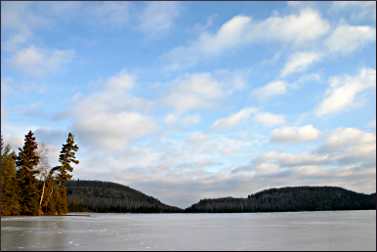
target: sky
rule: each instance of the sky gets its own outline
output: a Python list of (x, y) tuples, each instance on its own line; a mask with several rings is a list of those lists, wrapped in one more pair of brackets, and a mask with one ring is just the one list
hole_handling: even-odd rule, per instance
[(74, 178), (111, 181), (131, 186), (168, 204), (187, 207), (201, 199), (227, 196), (242, 197), (270, 187), (313, 185), (339, 186), (365, 193), (376, 192), (376, 2), (87, 2), (11, 2), (1, 1), (1, 127), (3, 138), (15, 149), (23, 145), (23, 139), (28, 130), (32, 130), (41, 146), (48, 150), (49, 164), (56, 164), (61, 146), (65, 141), (68, 132), (72, 132), (80, 148), (77, 155), (80, 162), (74, 169)]

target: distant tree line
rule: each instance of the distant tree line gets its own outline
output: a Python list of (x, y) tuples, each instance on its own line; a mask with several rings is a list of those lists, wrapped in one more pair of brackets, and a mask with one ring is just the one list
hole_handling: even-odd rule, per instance
[(295, 187), (275, 188), (266, 190), (250, 195), (246, 198), (232, 198), (232, 197), (213, 199), (207, 199), (201, 200), (197, 203), (186, 209), (185, 212), (198, 212), (215, 213), (238, 212), (276, 212), (299, 211), (312, 211), (335, 210), (362, 210), (375, 209), (376, 203), (375, 193), (369, 195), (351, 191), (338, 187), (316, 187), (304, 186), (302, 187)]
[(115, 183), (98, 181), (72, 180), (67, 182), (69, 209), (73, 212), (94, 212), (133, 213), (160, 213), (183, 212), (179, 208), (166, 205), (154, 198), (129, 187)]
[(67, 182), (69, 210), (76, 212), (103, 212), (124, 213), (128, 212), (139, 213), (178, 213), (182, 212), (191, 213), (224, 213), (247, 212), (275, 212), (308, 211), (337, 210), (360, 210), (375, 209), (376, 205), (375, 193), (369, 195), (355, 192), (338, 187), (318, 186), (289, 187), (268, 189), (248, 196), (247, 198), (235, 198), (231, 197), (212, 199), (204, 199), (184, 210), (173, 206), (169, 206), (150, 196), (126, 186), (110, 182), (78, 180), (72, 180)]
[(74, 157), (79, 148), (75, 143), (73, 133), (69, 133), (65, 144), (63, 144), (59, 157), (59, 165), (55, 167), (50, 167), (47, 155), (47, 149), (43, 144), (39, 146), (32, 131), (29, 131), (25, 136), (23, 147), (18, 149), (18, 154), (11, 150), (9, 144), (4, 143), (2, 136), (0, 146), (0, 216), (19, 215), (62, 215), (68, 213), (68, 206), (66, 182), (70, 180), (73, 169), (72, 164), (77, 164), (80, 162)]

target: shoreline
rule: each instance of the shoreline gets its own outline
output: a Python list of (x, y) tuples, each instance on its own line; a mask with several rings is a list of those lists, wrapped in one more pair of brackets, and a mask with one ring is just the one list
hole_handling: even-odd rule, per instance
[(88, 214), (78, 214), (56, 215), (50, 215), (32, 216), (24, 215), (4, 216), (0, 216), (1, 219), (6, 218), (22, 217), (20, 218), (28, 217), (92, 217), (93, 214), (117, 214), (140, 215), (154, 215), (158, 214), (162, 215), (181, 214), (191, 215), (192, 214), (196, 215), (200, 214), (204, 214), (208, 215), (212, 214), (216, 215), (223, 214), (260, 214), (283, 213), (296, 213), (319, 212), (346, 212), (355, 211), (353, 212), (360, 211), (375, 211), (375, 209), (346, 209), (342, 210), (317, 210), (311, 211), (313, 210), (301, 211), (278, 211), (250, 212), (181, 212), (173, 213), (169, 212), (165, 213), (148, 213), (120, 212), (88, 212)]

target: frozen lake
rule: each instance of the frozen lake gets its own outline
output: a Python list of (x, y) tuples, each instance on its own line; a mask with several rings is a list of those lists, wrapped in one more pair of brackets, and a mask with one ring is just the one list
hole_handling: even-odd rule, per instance
[(268, 213), (218, 214), (93, 214), (89, 217), (79, 216), (57, 217), (10, 217), (1, 219), (1, 250), (372, 250), (376, 251), (376, 211), (327, 211), (325, 212)]

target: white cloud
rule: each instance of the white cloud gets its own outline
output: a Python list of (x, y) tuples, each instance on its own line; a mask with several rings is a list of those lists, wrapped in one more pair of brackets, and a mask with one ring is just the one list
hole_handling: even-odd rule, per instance
[(139, 19), (140, 23), (139, 28), (148, 35), (154, 35), (152, 36), (160, 35), (170, 30), (174, 25), (179, 15), (179, 7), (178, 3), (174, 2), (147, 2), (145, 8), (141, 14)]
[(342, 13), (347, 15), (344, 15), (354, 21), (367, 20), (376, 20), (376, 2), (374, 1), (333, 1), (332, 4), (330, 11), (332, 11), (336, 13)]
[(206, 32), (201, 33), (197, 39), (185, 46), (176, 47), (167, 54), (165, 56), (170, 63), (169, 68), (174, 70), (183, 67), (194, 65), (203, 57), (217, 56), (225, 50), (232, 48), (246, 42), (243, 36), (247, 28), (250, 24), (251, 18), (246, 16), (235, 16), (223, 24), (216, 33), (213, 34)]
[(321, 146), (310, 152), (290, 153), (279, 151), (273, 151), (267, 152), (257, 157), (253, 163), (256, 170), (259, 166), (264, 165), (268, 168), (271, 163), (272, 172), (276, 172), (282, 169), (290, 171), (291, 175), (297, 175), (305, 177), (316, 176), (339, 177), (352, 179), (359, 174), (367, 175), (370, 170), (375, 171), (376, 155), (376, 137), (375, 133), (367, 132), (354, 128), (337, 128), (325, 138), (325, 142)]
[(287, 86), (286, 82), (282, 81), (278, 80), (280, 81), (274, 81), (267, 84), (261, 87), (254, 90), (253, 89), (252, 95), (258, 99), (262, 99), (261, 100), (272, 98), (271, 97), (285, 94), (287, 90)]
[(259, 162), (266, 162), (266, 161), (278, 163), (280, 166), (285, 167), (308, 166), (325, 164), (329, 159), (328, 155), (324, 154), (310, 153), (299, 153), (299, 155), (295, 154), (278, 151), (270, 151), (260, 156), (257, 160)]
[(347, 54), (351, 53), (369, 43), (375, 40), (375, 28), (367, 26), (357, 26), (347, 25), (343, 24), (336, 27), (330, 35), (325, 39), (323, 43), (324, 47), (322, 53), (310, 51), (306, 52), (297, 52), (290, 56), (290, 57), (281, 71), (280, 76), (285, 77), (294, 73), (301, 72), (305, 70), (312, 65), (323, 59), (323, 57), (332, 55), (330, 53), (337, 54)]
[(320, 135), (320, 131), (317, 129), (312, 125), (304, 125), (306, 126), (298, 127), (285, 127), (274, 129), (272, 132), (271, 140), (273, 141), (280, 142), (297, 142), (310, 141), (318, 139)]
[(330, 79), (330, 86), (327, 90), (325, 96), (323, 100), (319, 105), (316, 110), (316, 115), (321, 116), (333, 113), (339, 112), (353, 105), (355, 101), (356, 96), (360, 93), (366, 90), (371, 88), (375, 88), (376, 84), (376, 73), (375, 69), (361, 69), (357, 76), (353, 76), (347, 75), (334, 77)]
[(329, 177), (331, 176), (331, 172), (330, 172), (326, 169), (323, 168), (325, 167), (314, 165), (309, 165), (305, 166), (301, 166), (297, 168), (295, 172), (298, 176), (305, 177)]
[(281, 76), (285, 76), (298, 72), (300, 72), (306, 69), (312, 64), (320, 60), (321, 56), (319, 53), (313, 52), (300, 52), (293, 54), (285, 65), (281, 72)]
[(135, 83), (135, 77), (123, 71), (121, 71), (121, 72), (109, 78), (106, 83), (106, 87), (107, 91), (110, 91), (115, 93), (120, 92), (127, 92), (133, 87)]
[[(187, 141), (185, 141), (183, 149), (181, 147), (180, 151), (186, 151), (186, 157), (188, 160), (192, 159), (197, 156), (200, 156), (208, 158), (213, 161), (216, 160), (218, 163), (218, 157), (224, 155), (236, 155), (240, 153), (245, 147), (250, 145), (250, 141), (245, 141), (245, 139), (225, 136), (221, 135), (213, 134), (208, 134), (201, 132), (194, 132), (187, 137)], [(223, 162), (224, 160), (220, 161)]]
[(50, 73), (56, 71), (72, 60), (74, 56), (74, 51), (70, 50), (58, 50), (60, 49), (50, 50), (44, 49), (32, 46), (24, 48), (16, 52), (11, 61), (12, 66), (23, 72), (28, 74), (37, 76)]
[[(27, 131), (17, 132), (20, 134), (18, 135), (12, 134), (9, 132), (10, 130), (8, 132), (4, 132), (6, 131), (2, 129), (2, 133), (4, 138), (4, 142), (10, 146), (13, 151), (17, 152), (18, 148), (22, 148), (23, 144), (24, 144), (24, 140), (22, 137), (23, 135), (27, 133)], [(9, 130), (9, 127), (8, 128)]]
[(19, 94), (23, 93), (22, 94), (26, 93), (31, 94), (31, 93), (38, 94), (45, 94), (47, 90), (48, 89), (46, 85), (41, 83), (28, 80), (28, 81), (24, 82), (16, 81), (12, 78), (7, 78), (5, 79), (1, 79), (2, 102), (4, 101), (7, 96), (8, 100), (10, 97)]
[(147, 116), (134, 112), (115, 112), (111, 113), (107, 112), (105, 113), (97, 111), (92, 114), (88, 114), (88, 111), (81, 111), (79, 119), (75, 121), (74, 127), (80, 136), (82, 138), (91, 142), (95, 142), (101, 146), (111, 150), (125, 148), (130, 142), (132, 140), (139, 138), (156, 130), (156, 126), (153, 120)]
[(267, 126), (271, 126), (283, 124), (285, 123), (285, 119), (284, 116), (266, 112), (260, 112), (255, 115), (255, 119), (257, 122)]
[(343, 53), (343, 54), (350, 53), (360, 48), (370, 42), (374, 41), (376, 32), (375, 28), (366, 26), (339, 25), (325, 41), (326, 46), (330, 52)]
[(15, 50), (20, 46), (26, 43), (33, 37), (33, 33), (38, 29), (42, 27), (46, 27), (49, 23), (46, 17), (39, 15), (35, 15), (35, 13), (30, 10), (31, 3), (25, 2), (1, 2), (1, 27), (5, 34), (5, 42), (4, 44), (6, 49), (11, 51)]
[(183, 124), (187, 125), (191, 125), (199, 123), (201, 119), (200, 115), (196, 114), (191, 114), (193, 115), (188, 115), (183, 117), (182, 120)]
[(213, 106), (218, 100), (224, 96), (224, 91), (222, 88), (222, 84), (209, 73), (199, 73), (187, 75), (175, 81), (171, 89), (167, 95), (164, 100), (166, 104), (175, 108), (178, 112), (182, 112), (199, 109), (200, 108), (208, 108)]
[(33, 133), (34, 132), (41, 127), (35, 124), (27, 124), (29, 125), (21, 124), (17, 124), (13, 123), (8, 119), (8, 115), (4, 115), (2, 112), (1, 117), (2, 122), (1, 125), (1, 130), (2, 138), (3, 136), (5, 142), (11, 146), (12, 150), (16, 151), (23, 146), (24, 142), (24, 137), (28, 132), (30, 129)]
[(200, 132), (196, 132), (192, 133), (189, 137), (189, 141), (191, 141), (193, 143), (201, 143), (208, 140), (208, 135), (204, 133)]
[(251, 107), (246, 107), (237, 112), (226, 117), (220, 118), (213, 123), (212, 128), (219, 129), (228, 129), (236, 126), (243, 122), (248, 120), (252, 118), (257, 122), (266, 126), (271, 126), (283, 124), (286, 122), (284, 116), (277, 114), (266, 112), (261, 111), (257, 108)]
[(366, 132), (356, 128), (337, 128), (327, 137), (325, 143), (319, 150), (320, 153), (326, 153), (331, 156), (333, 160), (342, 163), (366, 163), (375, 165), (376, 161), (376, 136), (375, 132)]
[(300, 89), (309, 83), (317, 82), (321, 81), (321, 74), (317, 73), (309, 73), (307, 74), (303, 74), (294, 81), (289, 84), (289, 87), (294, 90)]
[(214, 128), (221, 129), (225, 128), (229, 128), (233, 127), (237, 125), (243, 121), (249, 119), (253, 113), (254, 113), (257, 111), (256, 109), (252, 107), (248, 107), (243, 109), (238, 112), (231, 115), (227, 117), (221, 118), (215, 121), (212, 126)]
[(120, 71), (119, 73), (115, 74), (107, 79), (99, 82), (100, 86), (98, 91), (89, 94), (84, 96), (79, 93), (75, 99), (79, 105), (80, 109), (94, 113), (94, 111), (107, 112), (139, 111), (146, 111), (150, 109), (152, 105), (152, 102), (132, 95), (130, 93), (131, 89), (135, 86), (136, 78), (132, 75), (125, 71)]
[(263, 175), (276, 173), (280, 170), (280, 166), (274, 163), (268, 162), (262, 162), (264, 163), (260, 163), (255, 166), (255, 171), (256, 169), (257, 174), (263, 174)]
[(134, 97), (129, 93), (131, 89), (135, 84), (135, 78), (126, 72), (122, 71), (121, 72), (107, 79), (99, 90), (80, 98), (74, 105), (71, 112), (74, 120), (73, 127), (81, 139), (93, 147), (100, 147), (104, 149), (113, 150), (124, 148), (133, 140), (140, 138), (155, 131), (157, 126), (153, 119), (140, 111), (146, 110), (150, 103), (140, 98)]
[(36, 129), (33, 133), (34, 133), (39, 143), (44, 143), (48, 145), (55, 145), (59, 147), (60, 149), (60, 145), (66, 141), (67, 134), (64, 130), (55, 128), (47, 128), (41, 127)]
[(165, 124), (172, 125), (176, 123), (178, 118), (178, 116), (172, 113), (168, 114), (167, 114), (164, 119)]
[(327, 137), (326, 141), (326, 145), (331, 148), (338, 148), (346, 146), (354, 146), (360, 144), (373, 144), (376, 140), (376, 134), (372, 133), (365, 132), (355, 128), (337, 128), (334, 132)]
[(315, 40), (321, 37), (328, 32), (330, 26), (327, 21), (323, 19), (317, 11), (307, 8), (299, 9), (299, 13), (285, 16), (272, 16), (261, 22), (256, 24), (255, 30), (249, 35), (252, 37), (275, 40), (283, 42), (293, 43), (295, 45), (301, 45)]
[(264, 20), (252, 22), (252, 18), (248, 16), (240, 15), (235, 16), (227, 21), (214, 33), (205, 32), (201, 33), (197, 39), (184, 46), (176, 47), (165, 56), (170, 63), (170, 69), (174, 70), (183, 67), (191, 66), (206, 58), (219, 55), (225, 51), (249, 43), (261, 41), (275, 41), (287, 43), (297, 46), (314, 41), (327, 33), (330, 27), (326, 20), (322, 19), (318, 12), (311, 9), (302, 9), (299, 13), (285, 16), (271, 16)]
[(206, 53), (211, 54), (215, 54), (219, 53), (225, 49), (231, 48), (239, 45), (242, 41), (242, 37), (246, 31), (251, 22), (251, 18), (246, 16), (235, 16), (222, 25), (218, 31), (213, 35), (208, 34), (204, 33), (200, 38), (199, 43), (202, 50)]
[(191, 114), (183, 116), (178, 114), (170, 113), (166, 115), (164, 119), (164, 123), (170, 126), (175, 125), (179, 125), (188, 126), (196, 124), (200, 122), (201, 120), (201, 118), (199, 114)]

